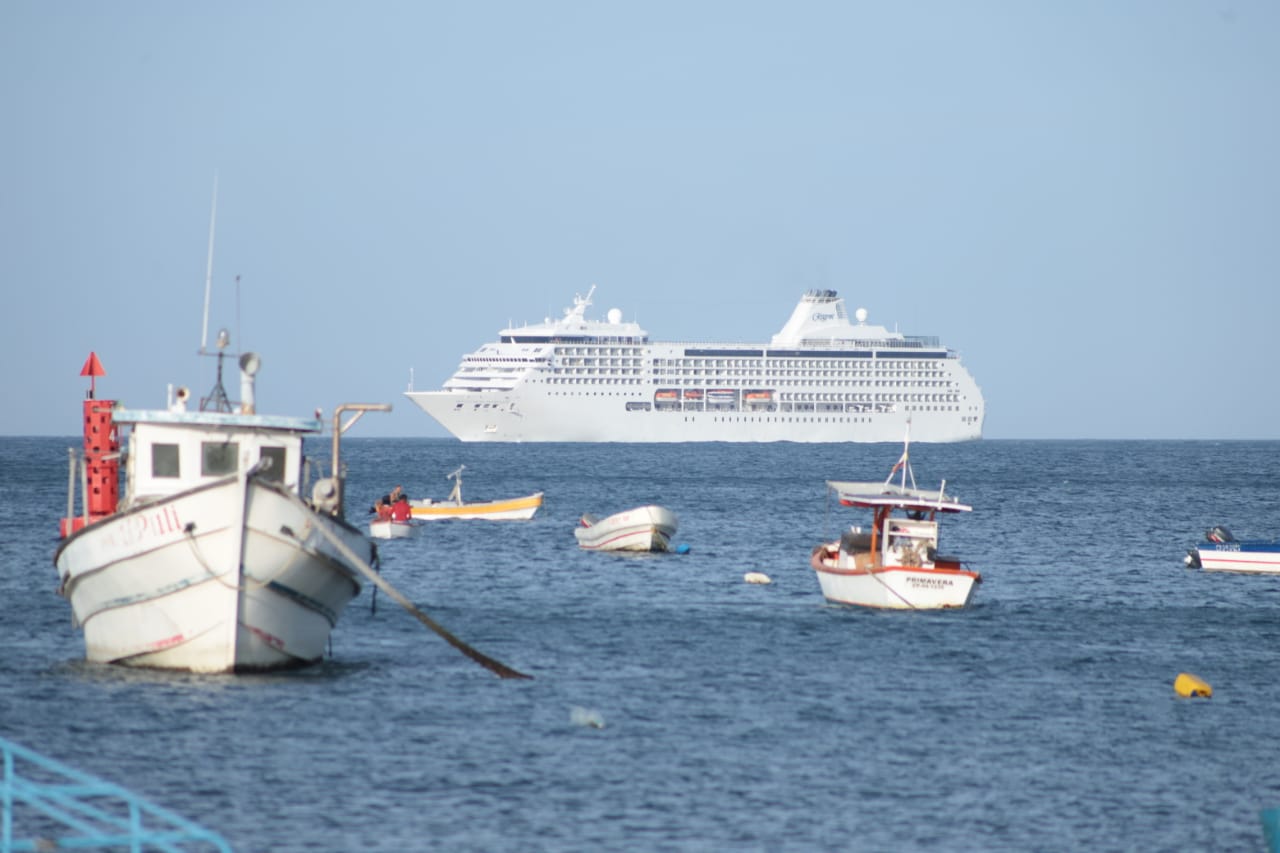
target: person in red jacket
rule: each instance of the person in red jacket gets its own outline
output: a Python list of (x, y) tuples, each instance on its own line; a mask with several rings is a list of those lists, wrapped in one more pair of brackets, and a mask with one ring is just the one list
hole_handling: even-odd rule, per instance
[(409, 521), (411, 518), (411, 506), (408, 498), (402, 493), (392, 506), (391, 513), (391, 519), (394, 521)]
[(377, 512), (378, 520), (383, 521), (390, 520), (393, 516), (393, 506), (385, 500), (380, 500), (375, 507), (375, 511)]

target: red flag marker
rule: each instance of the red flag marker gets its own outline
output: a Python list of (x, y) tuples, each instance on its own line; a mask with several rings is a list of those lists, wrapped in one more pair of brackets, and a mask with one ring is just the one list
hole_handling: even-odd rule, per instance
[(90, 398), (94, 397), (96, 392), (96, 377), (107, 375), (105, 370), (95, 352), (91, 351), (80, 373), (81, 376), (89, 376), (91, 380)]

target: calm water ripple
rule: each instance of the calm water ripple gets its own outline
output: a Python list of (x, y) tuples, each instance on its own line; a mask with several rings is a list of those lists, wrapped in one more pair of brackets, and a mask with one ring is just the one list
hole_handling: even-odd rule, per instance
[[(825, 606), (806, 560), (812, 546), (858, 516), (826, 505), (823, 480), (881, 477), (901, 452), (898, 446), (467, 446), (448, 440), (353, 439), (345, 443), (352, 517), (397, 482), (414, 495), (445, 496), (448, 472), (465, 462), (472, 500), (546, 490), (544, 511), (530, 523), (443, 522), (381, 547), (383, 575), (461, 638), (536, 679), (505, 683), (458, 654), (380, 594), (375, 613), (366, 588), (334, 630), (331, 659), (306, 670), (277, 675), (202, 677), (90, 665), (56, 585), (51, 553), (66, 500), (66, 439), (0, 438), (0, 679), (0, 731), (5, 737), (132, 790), (226, 836), (239, 851), (394, 850), (1241, 850), (1261, 847), (1259, 810), (1280, 804), (1280, 757), (1271, 723), (1280, 704), (1280, 578), (1205, 575), (1182, 567), (1184, 550), (1212, 523), (1225, 523), (1239, 536), (1280, 536), (1280, 442), (988, 442), (912, 448), (922, 486), (946, 481), (976, 512), (943, 521), (944, 544), (985, 574), (972, 608), (956, 613), (877, 613)], [(690, 554), (631, 557), (578, 551), (571, 532), (577, 517), (655, 501), (676, 510)], [(1210, 701), (1178, 700), (1171, 688), (1178, 671), (1197, 672), (1215, 687)], [(772, 575), (770, 587), (742, 583), (747, 570)]]

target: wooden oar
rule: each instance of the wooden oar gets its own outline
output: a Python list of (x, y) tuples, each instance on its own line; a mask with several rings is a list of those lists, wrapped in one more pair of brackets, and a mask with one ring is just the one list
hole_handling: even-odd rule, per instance
[[(484, 654), (462, 641), (419, 609), (375, 571), (338, 537), (320, 523), (314, 527), (349, 561), (357, 567), (377, 588), (382, 590), (427, 627), (468, 657), (503, 678), (532, 678)], [(286, 535), (295, 535), (286, 526)]]

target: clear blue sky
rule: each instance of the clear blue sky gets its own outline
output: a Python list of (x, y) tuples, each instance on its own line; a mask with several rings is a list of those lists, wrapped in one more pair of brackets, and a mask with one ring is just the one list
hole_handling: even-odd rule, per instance
[(445, 435), (401, 395), (413, 369), (417, 388), (438, 387), (468, 353), (508, 324), (554, 316), (595, 282), (597, 313), (618, 306), (656, 339), (763, 341), (780, 329), (804, 289), (833, 287), (884, 325), (940, 338), (960, 352), (987, 396), (987, 438), (1280, 438), (1276, 320), (1280, 318), (1280, 8), (1275, 2), (950, 2), (112, 3), (11, 0), (0, 5), (0, 273), (5, 305), (0, 322), (0, 434), (78, 434), (82, 361), (94, 349), (108, 369), (98, 394), (136, 406), (161, 405), (168, 382), (208, 393), (213, 367), (198, 358), (211, 196), (215, 172), (220, 186), (211, 327), (230, 326), (238, 346), (262, 353), (259, 410), (296, 415), (350, 401), (394, 402), (393, 414), (365, 418), (355, 435)]

